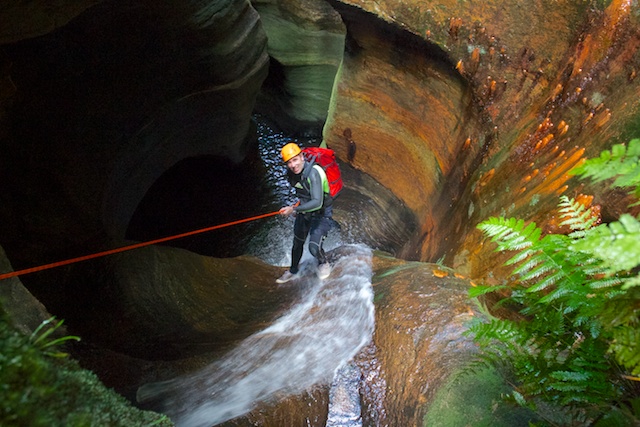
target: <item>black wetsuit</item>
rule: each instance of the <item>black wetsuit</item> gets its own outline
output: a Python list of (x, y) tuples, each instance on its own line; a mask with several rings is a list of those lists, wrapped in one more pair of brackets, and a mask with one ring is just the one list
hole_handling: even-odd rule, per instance
[(301, 173), (296, 175), (289, 171), (288, 178), (291, 185), (295, 188), (300, 204), (293, 209), (296, 214), (294, 226), (294, 239), (292, 251), (292, 263), (289, 271), (295, 275), (298, 271), (298, 266), (301, 259), (306, 238), (309, 234), (309, 252), (317, 259), (320, 265), (327, 262), (322, 245), (324, 240), (332, 226), (332, 205), (333, 201), (329, 194), (323, 191), (323, 181), (320, 172), (310, 163), (305, 161), (304, 167)]

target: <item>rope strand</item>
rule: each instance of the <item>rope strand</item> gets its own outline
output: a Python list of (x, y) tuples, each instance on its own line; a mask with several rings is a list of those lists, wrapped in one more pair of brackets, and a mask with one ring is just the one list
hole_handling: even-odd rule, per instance
[(43, 265), (16, 271), (0, 274), (0, 280), (49, 269), (79, 262), (109, 255), (169, 241), (226, 227), (256, 220), (271, 216), (277, 215), (279, 211), (263, 214), (223, 224), (200, 229), (175, 235), (129, 245), (114, 249), (65, 260)]

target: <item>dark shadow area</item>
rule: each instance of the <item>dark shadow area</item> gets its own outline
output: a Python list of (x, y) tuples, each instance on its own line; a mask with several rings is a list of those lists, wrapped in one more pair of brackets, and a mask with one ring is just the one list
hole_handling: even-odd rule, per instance
[[(130, 222), (126, 235), (127, 239), (138, 241), (147, 241), (225, 224), (276, 210), (271, 190), (264, 179), (265, 171), (259, 158), (256, 153), (239, 165), (234, 165), (228, 159), (210, 156), (186, 159), (178, 163), (162, 175), (149, 190), (137, 208)], [(245, 223), (227, 226), (214, 230), (166, 242), (166, 245), (182, 248), (203, 255), (222, 258), (239, 256), (246, 253), (246, 246), (251, 237), (262, 224), (262, 221), (250, 221)]]

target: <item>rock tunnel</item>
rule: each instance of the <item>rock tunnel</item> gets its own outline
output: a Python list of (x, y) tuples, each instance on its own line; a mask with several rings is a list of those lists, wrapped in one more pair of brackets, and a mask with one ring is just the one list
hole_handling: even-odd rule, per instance
[[(227, 221), (278, 208), (257, 149), (256, 113), (287, 135), (326, 142), (340, 157), (347, 187), (334, 216), (348, 235), (401, 259), (425, 262), (439, 261), (474, 279), (486, 279), (499, 262), (484, 245), (474, 225), (491, 215), (521, 216), (551, 230), (559, 229), (554, 211), (559, 194), (593, 194), (592, 203), (603, 206), (602, 218), (614, 218), (625, 205), (624, 195), (573, 181), (567, 172), (584, 158), (638, 135), (640, 17), (632, 2), (532, 2), (465, 4), (457, 2), (352, 0), (160, 2), (116, 0), (3, 6), (0, 40), (0, 137), (2, 141), (0, 209), (1, 244), (15, 270), (172, 233)], [(288, 296), (277, 291), (258, 301), (253, 292), (207, 293), (197, 277), (233, 277), (233, 283), (254, 283), (256, 294), (267, 287), (278, 268), (244, 257), (240, 238), (255, 229), (241, 228), (203, 249), (192, 241), (174, 244), (188, 252), (152, 249), (25, 277), (21, 280), (50, 311), (69, 317), (70, 325), (112, 351), (138, 358), (171, 359), (217, 350), (246, 335), (278, 311)], [(232, 321), (219, 300), (236, 301), (232, 313), (245, 313)], [(148, 286), (162, 276), (171, 276), (165, 289)], [(176, 301), (190, 301), (189, 315), (177, 308)], [(119, 338), (105, 329), (105, 322), (118, 328)], [(194, 219), (183, 210), (210, 213)]]

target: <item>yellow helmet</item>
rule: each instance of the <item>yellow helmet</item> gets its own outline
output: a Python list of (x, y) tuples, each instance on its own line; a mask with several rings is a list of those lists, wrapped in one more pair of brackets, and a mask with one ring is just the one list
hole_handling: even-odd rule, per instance
[(301, 149), (300, 148), (297, 144), (293, 143), (287, 143), (281, 150), (281, 152), (282, 158), (285, 163), (289, 161), (290, 159), (296, 156), (301, 153)]

